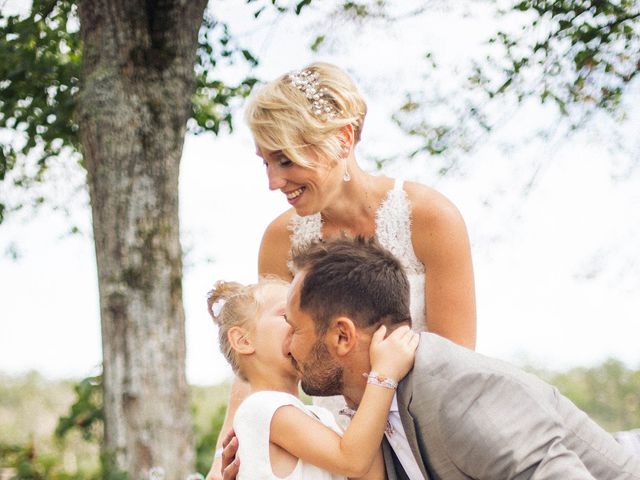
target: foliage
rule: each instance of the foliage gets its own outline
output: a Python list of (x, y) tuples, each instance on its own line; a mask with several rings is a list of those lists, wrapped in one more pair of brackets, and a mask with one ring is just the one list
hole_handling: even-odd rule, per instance
[(60, 416), (55, 432), (55, 437), (62, 438), (73, 429), (79, 430), (83, 438), (88, 441), (96, 440), (101, 441), (101, 425), (104, 419), (102, 405), (102, 375), (85, 378), (74, 386), (74, 390), (76, 395), (76, 400), (71, 406), (68, 415)]
[(543, 102), (552, 100), (563, 115), (569, 115), (575, 109), (579, 110), (578, 118), (595, 108), (615, 113), (620, 104), (621, 96), (640, 71), (640, 4), (635, 0), (602, 1), (598, 0), (523, 0), (518, 2), (508, 11), (500, 12), (504, 15), (520, 14), (522, 26), (519, 33), (498, 32), (490, 41), (498, 43), (502, 47), (503, 57), (492, 64), (502, 74), (489, 84), (482, 82), (488, 95), (494, 97), (512, 91), (520, 101), (528, 97), (537, 97)]
[(223, 425), (226, 412), (226, 405), (220, 405), (214, 416), (210, 417), (209, 424), (205, 428), (195, 425), (196, 447), (196, 471), (205, 474), (209, 471), (211, 464), (217, 440)]
[(614, 359), (609, 359), (600, 365), (590, 368), (575, 368), (567, 372), (548, 374), (543, 374), (550, 382), (558, 387), (561, 392), (570, 398), (580, 408), (586, 412), (608, 431), (615, 431), (632, 429), (640, 427), (640, 370), (631, 370), (619, 361)]
[(0, 444), (0, 466), (10, 466), (11, 472), (8, 478), (14, 480), (91, 480), (91, 477), (84, 473), (78, 475), (70, 474), (64, 471), (59, 458), (54, 455), (48, 454), (42, 455), (36, 454), (36, 450), (32, 442), (25, 445), (8, 445)]
[[(496, 11), (504, 28), (488, 39), (486, 58), (473, 60), (465, 83), (459, 90), (458, 98), (421, 90), (407, 93), (406, 100), (394, 116), (394, 120), (407, 134), (420, 140), (420, 145), (410, 156), (421, 154), (435, 155), (469, 150), (505, 120), (504, 110), (534, 100), (543, 104), (551, 103), (556, 106), (563, 125), (567, 126), (569, 132), (585, 126), (596, 113), (601, 112), (618, 120), (625, 117), (622, 101), (624, 93), (632, 88), (640, 68), (640, 4), (635, 0), (610, 1), (590, 0), (522, 0)], [(426, 53), (427, 78), (437, 67), (431, 53)], [(432, 110), (443, 104), (448, 106), (445, 115), (433, 115)]]
[[(0, 182), (4, 181), (8, 171), (14, 169), (19, 158), (33, 152), (36, 158), (37, 170), (33, 172), (17, 171), (13, 182), (16, 186), (27, 188), (32, 182), (41, 180), (49, 159), (59, 154), (67, 147), (75, 150), (79, 149), (78, 126), (73, 117), (76, 96), (78, 92), (81, 60), (80, 55), (81, 48), (77, 27), (74, 2), (70, 0), (49, 1), (34, 0), (30, 16), (23, 19), (17, 16), (0, 16), (0, 25), (0, 80), (0, 128), (12, 130), (19, 134), (13, 141), (4, 143), (0, 149)], [(4, 215), (4, 205), (0, 204), (0, 223)]]
[[(607, 430), (612, 431), (632, 429), (640, 427), (640, 369), (630, 369), (618, 360), (610, 359), (599, 365), (588, 368), (581, 367), (562, 372), (527, 368), (554, 385)], [(0, 472), (4, 468), (14, 468), (14, 478), (22, 479), (73, 480), (124, 480), (123, 473), (107, 469), (109, 459), (101, 458), (102, 469), (65, 471), (61, 460), (63, 456), (58, 453), (43, 450), (41, 438), (32, 438), (23, 443), (0, 441)], [(222, 425), (226, 408), (225, 403), (228, 393), (228, 384), (214, 387), (191, 387), (194, 427), (196, 434), (197, 471), (205, 475), (210, 466), (217, 436)], [(89, 430), (92, 443), (100, 442), (99, 427), (100, 417), (95, 410), (100, 410), (101, 398), (99, 386), (100, 376), (95, 376), (81, 381), (73, 387), (76, 397), (69, 409), (69, 413), (61, 417), (56, 431), (59, 441), (63, 441), (77, 429), (82, 433)], [(33, 395), (33, 391), (23, 389), (24, 382), (6, 381), (7, 377), (2, 377), (4, 387), (0, 390), (1, 398), (13, 398), (10, 404), (15, 409), (24, 395)], [(53, 384), (43, 384), (47, 390), (37, 390), (40, 397), (50, 396), (55, 389)], [(6, 419), (0, 416), (0, 430), (7, 429)], [(81, 419), (94, 418), (96, 423), (86, 422)], [(61, 435), (61, 425), (69, 425)]]
[[(42, 180), (50, 160), (59, 157), (71, 157), (82, 164), (76, 110), (78, 94), (81, 88), (82, 44), (80, 39), (76, 0), (33, 0), (31, 11), (27, 16), (0, 14), (0, 92), (0, 136), (11, 139), (2, 143), (0, 150), (0, 183), (9, 182), (19, 188), (26, 188)], [(254, 54), (239, 43), (226, 23), (218, 20), (209, 9), (204, 17), (199, 33), (199, 43), (195, 65), (196, 83), (192, 98), (192, 116), (187, 125), (193, 134), (211, 132), (217, 135), (224, 129), (233, 130), (233, 111), (236, 100), (246, 97), (257, 81), (249, 72), (259, 63)], [(292, 12), (299, 14), (311, 1), (301, 1), (292, 6), (284, 6), (276, 0), (245, 0), (247, 4), (255, 3), (254, 18), (259, 16), (269, 7), (281, 14)], [(236, 83), (223, 81), (217, 66), (241, 65), (248, 70), (246, 77)], [(0, 224), (8, 211), (21, 208), (23, 204), (7, 205), (7, 199), (0, 197)], [(35, 170), (28, 167), (25, 160), (28, 156), (36, 165)], [(45, 198), (37, 197), (35, 205), (45, 202)]]
[[(102, 441), (102, 410), (101, 375), (92, 376), (73, 384), (47, 381), (34, 372), (15, 379), (0, 374), (0, 431), (15, 432), (12, 423), (20, 422), (23, 430), (32, 431), (33, 426), (18, 420), (19, 408), (27, 398), (37, 397), (41, 403), (30, 407), (42, 411), (47, 415), (58, 415), (58, 408), (46, 410), (58, 405), (59, 396), (69, 401), (72, 390), (75, 398), (69, 403), (67, 412), (59, 416), (52, 443), (47, 437), (50, 433), (39, 432), (26, 436), (0, 437), (0, 477), (4, 468), (10, 468), (14, 476), (9, 478), (60, 480), (126, 480), (126, 475), (113, 468), (113, 462), (103, 454), (99, 454), (99, 445)], [(228, 396), (228, 384), (212, 387), (191, 387), (193, 421), (196, 440), (197, 471), (206, 474), (209, 469), (217, 437), (222, 426), (226, 409), (225, 403)], [(70, 470), (63, 460), (68, 454), (69, 449), (82, 456), (95, 456), (93, 460)], [(88, 452), (83, 443), (89, 441), (94, 448)]]

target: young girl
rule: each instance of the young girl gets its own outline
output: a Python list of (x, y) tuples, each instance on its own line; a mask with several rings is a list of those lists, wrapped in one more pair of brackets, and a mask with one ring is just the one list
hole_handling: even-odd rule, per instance
[[(230, 282), (218, 282), (208, 296), (209, 312), (219, 326), (220, 348), (236, 374), (250, 385), (251, 393), (238, 408), (233, 425), (239, 444), (240, 469), (237, 479), (337, 480), (347, 477), (354, 478), (381, 479), (385, 477), (380, 447), (388, 413), (395, 391), (392, 380), (400, 381), (412, 367), (419, 336), (406, 327), (397, 329), (384, 339), (385, 330), (381, 327), (372, 337), (370, 351), (372, 371), (386, 374), (385, 382), (369, 383), (358, 409), (349, 426), (343, 435), (330, 411), (320, 407), (303, 404), (298, 397), (298, 375), (283, 346), (290, 330), (284, 318), (288, 283), (270, 278), (248, 286)], [(292, 445), (282, 437), (282, 424), (293, 425), (300, 432), (290, 432), (298, 436), (302, 432), (308, 441)]]

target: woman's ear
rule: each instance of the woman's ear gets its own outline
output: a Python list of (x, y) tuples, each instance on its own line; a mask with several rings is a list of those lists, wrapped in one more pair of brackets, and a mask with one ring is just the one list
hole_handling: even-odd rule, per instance
[(233, 350), (240, 354), (245, 355), (249, 355), (254, 353), (255, 349), (249, 336), (248, 332), (243, 328), (238, 326), (234, 326), (229, 329), (227, 333), (228, 339)]
[(343, 356), (349, 353), (355, 346), (357, 342), (356, 329), (355, 325), (351, 319), (347, 317), (342, 316), (334, 319), (327, 333), (327, 342), (334, 350), (338, 356)]
[(342, 148), (343, 155), (347, 156), (353, 148), (354, 144), (354, 128), (352, 124), (348, 124), (340, 128), (340, 140)]

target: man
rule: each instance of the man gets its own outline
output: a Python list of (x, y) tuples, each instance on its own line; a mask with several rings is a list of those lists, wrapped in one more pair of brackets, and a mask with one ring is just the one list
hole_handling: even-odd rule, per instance
[[(626, 452), (617, 442), (553, 387), (533, 376), (502, 362), (485, 357), (432, 334), (422, 333), (413, 371), (400, 384), (389, 417), (391, 427), (383, 444), (388, 479), (599, 479), (640, 479), (640, 459)], [(287, 319), (292, 329), (284, 347), (301, 373), (303, 390), (312, 395), (343, 394), (350, 407), (357, 408), (367, 383), (362, 374), (370, 369), (368, 349), (372, 333), (383, 323), (391, 330), (408, 322), (409, 286), (401, 265), (391, 254), (374, 242), (360, 239), (338, 239), (314, 245), (292, 258), (296, 272), (287, 301)]]

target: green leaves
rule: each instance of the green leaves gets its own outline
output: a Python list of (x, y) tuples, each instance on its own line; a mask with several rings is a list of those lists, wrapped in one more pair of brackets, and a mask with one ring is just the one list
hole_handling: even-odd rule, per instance
[(71, 406), (68, 415), (60, 417), (55, 432), (55, 436), (62, 439), (66, 434), (73, 430), (78, 430), (86, 441), (101, 441), (102, 437), (102, 423), (104, 419), (103, 408), (102, 383), (102, 375), (92, 377), (88, 377), (82, 380), (73, 387), (76, 395), (76, 400)]
[[(64, 152), (76, 154), (63, 157), (81, 161), (79, 131), (75, 110), (78, 93), (81, 87), (82, 47), (79, 32), (76, 0), (33, 0), (31, 12), (26, 16), (6, 16), (0, 13), (0, 136), (0, 182), (11, 181), (15, 187), (24, 188), (41, 181), (51, 159)], [(230, 31), (228, 25), (207, 14), (203, 19), (199, 35), (199, 45), (195, 65), (196, 88), (191, 99), (193, 116), (188, 125), (192, 133), (210, 132), (220, 134), (224, 125), (229, 131), (233, 129), (232, 112), (237, 103), (248, 95), (257, 80), (251, 74), (251, 69), (259, 63), (254, 53), (240, 44)], [(249, 4), (256, 3), (255, 18), (269, 8), (280, 14), (295, 11), (298, 15), (311, 1), (299, 1), (294, 7), (284, 6), (275, 0), (245, 0)], [(244, 78), (234, 83), (222, 81), (218, 66), (241, 66), (248, 70)], [(21, 204), (5, 205), (6, 199), (0, 196), (0, 224), (9, 211), (21, 208)]]
[(216, 72), (221, 63), (225, 66), (231, 66), (240, 63), (250, 69), (258, 65), (258, 60), (252, 52), (239, 44), (231, 33), (228, 25), (215, 19), (212, 15), (206, 13), (199, 34), (199, 44), (195, 68), (196, 76), (196, 87), (192, 99), (192, 117), (188, 125), (190, 133), (197, 134), (208, 132), (219, 134), (223, 125), (227, 127), (229, 131), (233, 131), (233, 118), (232, 114), (236, 99), (241, 99), (247, 97), (257, 81), (253, 76), (248, 76), (236, 84), (230, 84), (220, 79)]
[[(31, 13), (26, 17), (12, 16), (0, 17), (0, 108), (0, 130), (6, 139), (0, 149), (0, 182), (6, 181), (8, 171), (15, 170), (10, 181), (19, 188), (41, 181), (50, 160), (65, 150), (79, 151), (78, 125), (74, 116), (76, 100), (80, 85), (81, 49), (75, 3), (71, 0), (34, 0)], [(8, 210), (4, 203), (4, 198), (0, 198), (0, 224), (3, 220)], [(28, 155), (37, 169), (24, 168), (24, 160)], [(21, 208), (20, 204), (13, 204), (12, 209)]]
[(0, 64), (0, 95), (0, 127), (19, 132), (25, 141), (5, 143), (0, 151), (0, 181), (4, 179), (8, 171), (14, 167), (18, 156), (32, 153), (36, 155), (40, 175), (45, 168), (50, 158), (59, 154), (64, 147), (78, 148), (78, 127), (74, 119), (75, 100), (79, 89), (81, 58), (81, 48), (77, 26), (76, 7), (71, 0), (48, 1), (34, 0), (32, 13), (28, 17), (8, 16), (0, 19), (0, 56), (3, 60)]
[[(636, 0), (521, 0), (507, 10), (499, 11), (498, 20), (505, 25), (487, 40), (488, 55), (472, 63), (467, 92), (459, 92), (471, 100), (465, 108), (459, 108), (462, 101), (452, 102), (448, 99), (417, 92), (416, 101), (410, 112), (402, 106), (393, 118), (404, 131), (422, 142), (421, 148), (413, 154), (423, 152), (431, 155), (453, 150), (463, 151), (475, 143), (504, 120), (498, 112), (531, 100), (552, 104), (569, 131), (574, 131), (585, 125), (598, 112), (603, 112), (613, 118), (621, 116), (621, 99), (640, 73), (640, 3)], [(448, 112), (438, 119), (433, 106), (448, 102)], [(452, 115), (456, 121), (441, 121)]]
[(312, 0), (303, 0), (298, 2), (295, 8), (295, 11), (296, 15), (299, 15), (304, 7), (310, 5)]
[(486, 90), (490, 97), (515, 92), (521, 101), (530, 97), (538, 97), (543, 101), (548, 98), (553, 98), (564, 116), (581, 111), (586, 115), (593, 109), (599, 109), (613, 113), (619, 105), (620, 96), (640, 71), (640, 5), (635, 1), (565, 0), (558, 1), (526, 0), (516, 4), (512, 10), (526, 13), (528, 19), (533, 15), (533, 21), (523, 25), (523, 32), (519, 35), (499, 33), (491, 40), (501, 45), (504, 53), (502, 72), (492, 72), (502, 75), (501, 87)]

